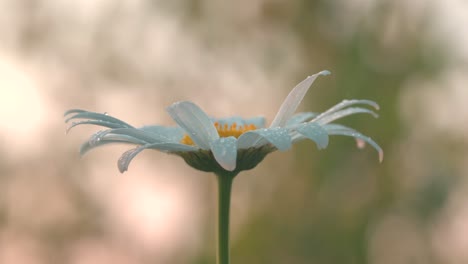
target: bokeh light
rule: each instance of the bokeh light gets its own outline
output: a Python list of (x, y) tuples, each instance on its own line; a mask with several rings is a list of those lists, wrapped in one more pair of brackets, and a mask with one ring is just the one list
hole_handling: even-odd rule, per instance
[(0, 264), (85, 263), (214, 263), (215, 181), (213, 176), (193, 170), (177, 157), (149, 151), (137, 157), (125, 174), (117, 173), (116, 160), (128, 146), (115, 146), (99, 149), (80, 159), (77, 146), (98, 129), (83, 126), (66, 135), (62, 114), (66, 109), (77, 108), (109, 113), (135, 125), (174, 124), (164, 109), (175, 101), (192, 100), (213, 116), (265, 116), (270, 121), (289, 90), (307, 75), (326, 69), (333, 75), (317, 80), (300, 109), (319, 112), (344, 99), (359, 98), (374, 100), (381, 105), (380, 118), (354, 117), (347, 123), (375, 139), (385, 150), (385, 161), (380, 165), (372, 148), (357, 149), (353, 140), (334, 137), (328, 149), (318, 151), (314, 144), (304, 142), (289, 152), (272, 154), (254, 170), (242, 173), (235, 179), (232, 203), (232, 263), (373, 263), (468, 263), (468, 209), (467, 185), (468, 143), (468, 27), (468, 3), (462, 0), (428, 1), (356, 0), (348, 1), (266, 0), (221, 2), (212, 0), (174, 1), (126, 0), (115, 1), (1, 0), (0, 9)]

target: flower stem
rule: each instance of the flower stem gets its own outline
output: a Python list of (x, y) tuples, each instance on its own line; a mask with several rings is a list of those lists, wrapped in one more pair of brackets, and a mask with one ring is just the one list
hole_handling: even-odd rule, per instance
[(217, 229), (218, 227), (217, 250), (217, 264), (229, 264), (230, 260), (229, 251), (229, 229), (230, 207), (230, 203), (232, 182), (234, 177), (230, 175), (217, 174), (218, 188), (218, 222)]

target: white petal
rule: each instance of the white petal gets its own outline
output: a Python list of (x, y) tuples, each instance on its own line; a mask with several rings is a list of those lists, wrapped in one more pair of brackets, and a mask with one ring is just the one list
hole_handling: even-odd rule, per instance
[(177, 123), (181, 127), (187, 132), (190, 137), (200, 148), (208, 150), (210, 146), (214, 140), (218, 139), (219, 135), (210, 118), (206, 114), (203, 110), (193, 103), (188, 101), (173, 103), (167, 110), (170, 115)]
[(361, 104), (369, 105), (376, 109), (377, 110), (379, 110), (379, 105), (373, 101), (369, 100), (361, 100), (353, 99), (351, 100), (344, 100), (330, 108), (312, 120), (313, 121), (319, 120), (320, 119), (325, 116), (329, 115), (342, 109), (348, 107), (352, 105)]
[(148, 126), (140, 127), (139, 129), (147, 132), (161, 135), (165, 137), (171, 142), (178, 142), (183, 138), (184, 134), (185, 133), (183, 129), (177, 126), (171, 127), (155, 125), (150, 125), (152, 126)]
[(292, 144), (292, 140), (289, 134), (289, 129), (276, 127), (277, 128), (268, 128), (249, 131), (241, 135), (238, 140), (238, 149), (246, 149), (252, 147), (259, 147), (269, 142), (279, 150), (282, 151), (286, 150), (290, 148)]
[(76, 109), (72, 109), (65, 112), (64, 116), (69, 116), (67, 115), (73, 114), (74, 115), (70, 117), (65, 120), (66, 124), (67, 123), (71, 120), (78, 119), (87, 119), (101, 121), (105, 122), (112, 123), (121, 127), (133, 128), (134, 127), (121, 120), (113, 117), (109, 115), (94, 112), (90, 112), (85, 110)]
[(92, 125), (96, 125), (106, 127), (113, 129), (118, 128), (122, 128), (126, 127), (120, 124), (110, 122), (99, 120), (81, 120), (83, 121), (72, 122), (70, 126), (66, 129), (66, 133), (67, 133), (73, 128), (79, 125), (89, 124)]
[(328, 71), (322, 71), (318, 73), (308, 77), (297, 85), (292, 90), (282, 104), (272, 123), (270, 127), (283, 127), (291, 116), (294, 114), (305, 95), (312, 84), (319, 75), (327, 75), (331, 73)]
[(340, 135), (354, 137), (354, 138), (362, 140), (368, 143), (374, 147), (378, 152), (379, 156), (379, 161), (381, 162), (383, 161), (384, 153), (381, 147), (373, 140), (369, 137), (366, 136), (361, 133), (349, 128), (347, 128), (343, 126), (343, 128), (335, 128), (327, 129), (329, 135)]
[(263, 145), (268, 144), (268, 141), (263, 137), (256, 133), (251, 133), (247, 132), (243, 134), (238, 138), (237, 147), (239, 149), (247, 149), (253, 147), (258, 147)]
[(112, 135), (119, 135), (128, 136), (150, 144), (154, 143), (158, 143), (169, 142), (170, 139), (161, 134), (157, 134), (134, 128), (118, 128), (116, 129), (110, 129), (98, 132), (93, 135), (89, 140), (91, 144), (95, 144), (101, 140)]
[(146, 148), (151, 149), (159, 150), (159, 151), (172, 153), (174, 152), (178, 152), (195, 151), (200, 149), (197, 146), (193, 146), (180, 143), (174, 143), (168, 142), (170, 143), (158, 143), (146, 145)]
[(302, 113), (297, 113), (295, 114), (287, 121), (286, 126), (289, 126), (299, 124), (304, 122), (309, 121), (318, 115), (318, 113), (310, 112), (300, 112)]
[(104, 145), (113, 144), (122, 144), (120, 143), (127, 144), (140, 145), (147, 144), (147, 142), (138, 139), (130, 136), (122, 135), (107, 135), (99, 141), (89, 140), (83, 143), (80, 148), (80, 155), (82, 156), (86, 154), (88, 152), (93, 149)]
[(149, 144), (138, 147), (127, 151), (122, 154), (118, 161), (118, 167), (120, 172), (122, 173), (128, 170), (128, 167), (133, 158), (137, 155), (142, 151), (146, 149), (155, 149), (166, 152), (189, 151), (193, 151), (198, 149), (195, 147), (177, 143), (157, 143), (155, 144)]
[(214, 141), (211, 149), (215, 159), (223, 168), (229, 171), (233, 171), (236, 167), (237, 157), (237, 139), (234, 137), (228, 137), (224, 138), (220, 138)]
[(348, 108), (325, 115), (320, 118), (316, 118), (313, 122), (316, 122), (320, 124), (326, 124), (347, 116), (360, 113), (366, 113), (378, 118), (378, 115), (374, 112), (368, 109), (363, 108), (359, 107), (350, 107), (352, 108)]
[(296, 130), (301, 134), (307, 138), (315, 142), (317, 146), (318, 149), (323, 149), (327, 147), (329, 141), (328, 132), (321, 126), (315, 123), (307, 123), (300, 125)]

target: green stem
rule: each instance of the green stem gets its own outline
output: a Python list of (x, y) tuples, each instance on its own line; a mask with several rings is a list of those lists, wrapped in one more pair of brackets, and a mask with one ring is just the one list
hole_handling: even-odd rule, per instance
[(230, 207), (230, 203), (232, 182), (234, 177), (230, 175), (217, 174), (218, 188), (218, 227), (217, 264), (229, 264), (229, 229)]

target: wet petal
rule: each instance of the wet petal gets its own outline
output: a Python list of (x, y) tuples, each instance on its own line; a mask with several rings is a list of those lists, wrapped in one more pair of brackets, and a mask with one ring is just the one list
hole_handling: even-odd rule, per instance
[(308, 121), (312, 120), (314, 117), (318, 116), (318, 113), (310, 112), (300, 112), (302, 113), (297, 113), (295, 114), (287, 121), (286, 126), (289, 126), (302, 123)]
[(98, 120), (82, 120), (84, 121), (72, 122), (72, 123), (66, 130), (67, 133), (73, 128), (76, 126), (81, 125), (88, 124), (92, 125), (96, 125), (111, 128), (111, 129), (118, 128), (124, 128), (128, 127), (121, 124), (106, 121)]
[(329, 140), (328, 132), (321, 126), (315, 123), (307, 123), (300, 125), (296, 130), (301, 134), (307, 138), (315, 142), (317, 146), (318, 149), (323, 149), (327, 147)]
[(88, 152), (93, 149), (104, 145), (113, 144), (132, 144), (136, 145), (147, 144), (147, 143), (132, 137), (123, 135), (109, 135), (104, 138), (98, 141), (95, 141), (89, 140), (82, 144), (80, 148), (80, 155), (82, 156), (86, 154)]
[(233, 137), (228, 137), (224, 138), (220, 138), (214, 141), (211, 149), (215, 159), (223, 168), (229, 171), (233, 171), (236, 167), (237, 155), (237, 139)]
[(185, 132), (182, 128), (175, 126), (177, 127), (170, 127), (155, 125), (151, 125), (153, 126), (146, 126), (139, 128), (139, 129), (149, 133), (152, 133), (160, 135), (165, 137), (168, 141), (175, 142), (179, 142), (183, 137)]
[(64, 113), (64, 117), (68, 115), (73, 114), (79, 113), (88, 112), (88, 111), (80, 109), (70, 109), (68, 110)]
[(345, 128), (326, 128), (328, 132), (329, 135), (340, 135), (354, 137), (354, 138), (362, 140), (368, 143), (372, 146), (378, 151), (379, 157), (379, 161), (381, 162), (383, 161), (384, 153), (381, 147), (373, 140), (369, 137), (364, 135), (361, 133), (349, 128), (347, 128), (343, 126)]
[(289, 129), (277, 127), (273, 128), (267, 128), (249, 131), (241, 135), (238, 140), (238, 149), (246, 149), (252, 147), (259, 147), (269, 142), (279, 150), (283, 151), (289, 149), (292, 144), (292, 140), (289, 134)]
[(250, 133), (253, 131), (250, 131), (243, 134), (238, 138), (237, 147), (239, 149), (247, 149), (253, 147), (259, 147), (261, 146), (269, 143), (265, 138), (261, 136), (257, 133)]
[(148, 149), (152, 149), (159, 150), (159, 151), (172, 153), (173, 152), (178, 152), (195, 151), (200, 149), (196, 146), (192, 146), (180, 143), (175, 143), (170, 142), (166, 143), (158, 143), (146, 145)]
[(119, 128), (115, 129), (111, 129), (103, 131), (98, 132), (90, 138), (91, 143), (97, 142), (110, 135), (120, 135), (129, 136), (144, 142), (152, 144), (153, 143), (159, 143), (170, 142), (171, 140), (163, 135), (153, 133), (138, 129), (134, 128)]
[(326, 115), (325, 115), (320, 118), (316, 118), (313, 122), (316, 122), (320, 124), (326, 124), (347, 116), (360, 113), (366, 113), (371, 115), (377, 118), (378, 116), (376, 113), (368, 109), (357, 107), (354, 107), (345, 109)]
[[(346, 130), (352, 132), (357, 132), (357, 131), (353, 129), (343, 125), (339, 124), (335, 124), (331, 123), (333, 124), (326, 124), (323, 126), (328, 132), (328, 130), (337, 129), (337, 130), (341, 129)], [(363, 149), (365, 147), (366, 143), (365, 141), (359, 138), (355, 138), (357, 146), (359, 149)]]
[(142, 151), (146, 149), (156, 149), (165, 152), (193, 151), (198, 149), (198, 148), (182, 144), (176, 143), (158, 143), (154, 144), (149, 144), (138, 147), (127, 151), (122, 154), (118, 161), (118, 167), (120, 172), (122, 173), (128, 170), (128, 166), (135, 156), (139, 154)]
[(71, 114), (75, 114), (65, 120), (66, 123), (74, 119), (88, 119), (107, 122), (109, 123), (113, 123), (122, 127), (130, 128), (134, 127), (121, 120), (111, 116), (104, 114), (77, 109), (73, 109), (66, 112), (65, 112), (64, 116), (67, 116)]
[(342, 129), (351, 131), (355, 131), (355, 130), (349, 127), (339, 124), (329, 123), (331, 124), (326, 124), (322, 126), (328, 131), (331, 130), (339, 129)]
[(359, 100), (353, 99), (351, 100), (344, 100), (322, 113), (313, 120), (311, 121), (315, 121), (322, 118), (324, 116), (330, 115), (330, 114), (338, 111), (347, 107), (358, 104), (362, 104), (372, 106), (374, 109), (379, 110), (379, 105), (373, 101), (369, 100)]
[(200, 148), (205, 149), (210, 149), (210, 144), (215, 140), (219, 138), (218, 133), (211, 120), (206, 114), (203, 110), (193, 103), (188, 101), (173, 103), (167, 110), (170, 115), (177, 123), (181, 127), (187, 132), (190, 137)]
[(328, 71), (322, 71), (318, 73), (308, 77), (297, 85), (292, 90), (282, 104), (272, 123), (269, 127), (283, 127), (286, 123), (289, 118), (294, 114), (305, 95), (312, 84), (319, 75), (327, 75), (331, 73)]

